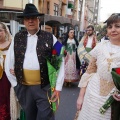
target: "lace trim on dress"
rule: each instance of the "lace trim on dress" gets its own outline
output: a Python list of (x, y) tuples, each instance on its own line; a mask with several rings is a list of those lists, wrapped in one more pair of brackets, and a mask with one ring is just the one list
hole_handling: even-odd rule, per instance
[(97, 69), (96, 63), (96, 59), (95, 58), (91, 58), (91, 60), (86, 71), (87, 72), (83, 74), (81, 78), (80, 82), (78, 86), (81, 87), (86, 87), (88, 83), (89, 82), (91, 77), (93, 76)]
[(107, 96), (110, 92), (115, 86), (113, 82), (114, 81), (111, 81), (100, 79), (100, 95), (103, 96)]

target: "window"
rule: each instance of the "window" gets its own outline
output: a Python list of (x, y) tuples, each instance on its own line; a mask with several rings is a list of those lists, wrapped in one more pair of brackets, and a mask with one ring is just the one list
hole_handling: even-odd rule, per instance
[(97, 16), (97, 14), (94, 15)]
[(28, 3), (34, 3), (34, 0), (28, 0)]
[(47, 2), (47, 14), (49, 14), (49, 10), (50, 6), (49, 2)]
[(78, 11), (78, 20), (80, 17), (80, 13), (82, 12)]
[(58, 10), (58, 5), (56, 4), (54, 4), (54, 15), (57, 16), (58, 16), (58, 12), (59, 8)]

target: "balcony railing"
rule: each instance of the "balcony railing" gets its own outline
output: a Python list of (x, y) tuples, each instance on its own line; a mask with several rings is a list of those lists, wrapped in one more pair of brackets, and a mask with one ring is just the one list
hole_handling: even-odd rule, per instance
[(3, 2), (5, 1), (1, 0), (0, 1), (0, 6), (3, 6)]
[(62, 0), (62, 3), (65, 5), (67, 5), (67, 0)]

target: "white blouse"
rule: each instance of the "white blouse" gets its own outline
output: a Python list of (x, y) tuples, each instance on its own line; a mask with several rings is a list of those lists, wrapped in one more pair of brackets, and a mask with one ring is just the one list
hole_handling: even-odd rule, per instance
[(93, 36), (89, 36), (91, 37), (88, 36), (88, 40), (86, 47), (91, 48), (92, 48), (92, 46)]

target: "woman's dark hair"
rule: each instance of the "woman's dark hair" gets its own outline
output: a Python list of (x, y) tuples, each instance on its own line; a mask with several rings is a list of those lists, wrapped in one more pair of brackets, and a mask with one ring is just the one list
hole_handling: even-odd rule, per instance
[(74, 32), (74, 39), (77, 47), (79, 44), (76, 38), (75, 37), (75, 33), (74, 29), (72, 28), (71, 28), (67, 31), (65, 39), (62, 44), (66, 46), (68, 38), (69, 38), (69, 35), (68, 35), (71, 30), (73, 30)]
[(117, 14), (113, 14), (104, 22), (107, 23), (107, 28), (110, 24), (117, 23), (119, 20), (120, 22), (120, 13), (115, 13)]

